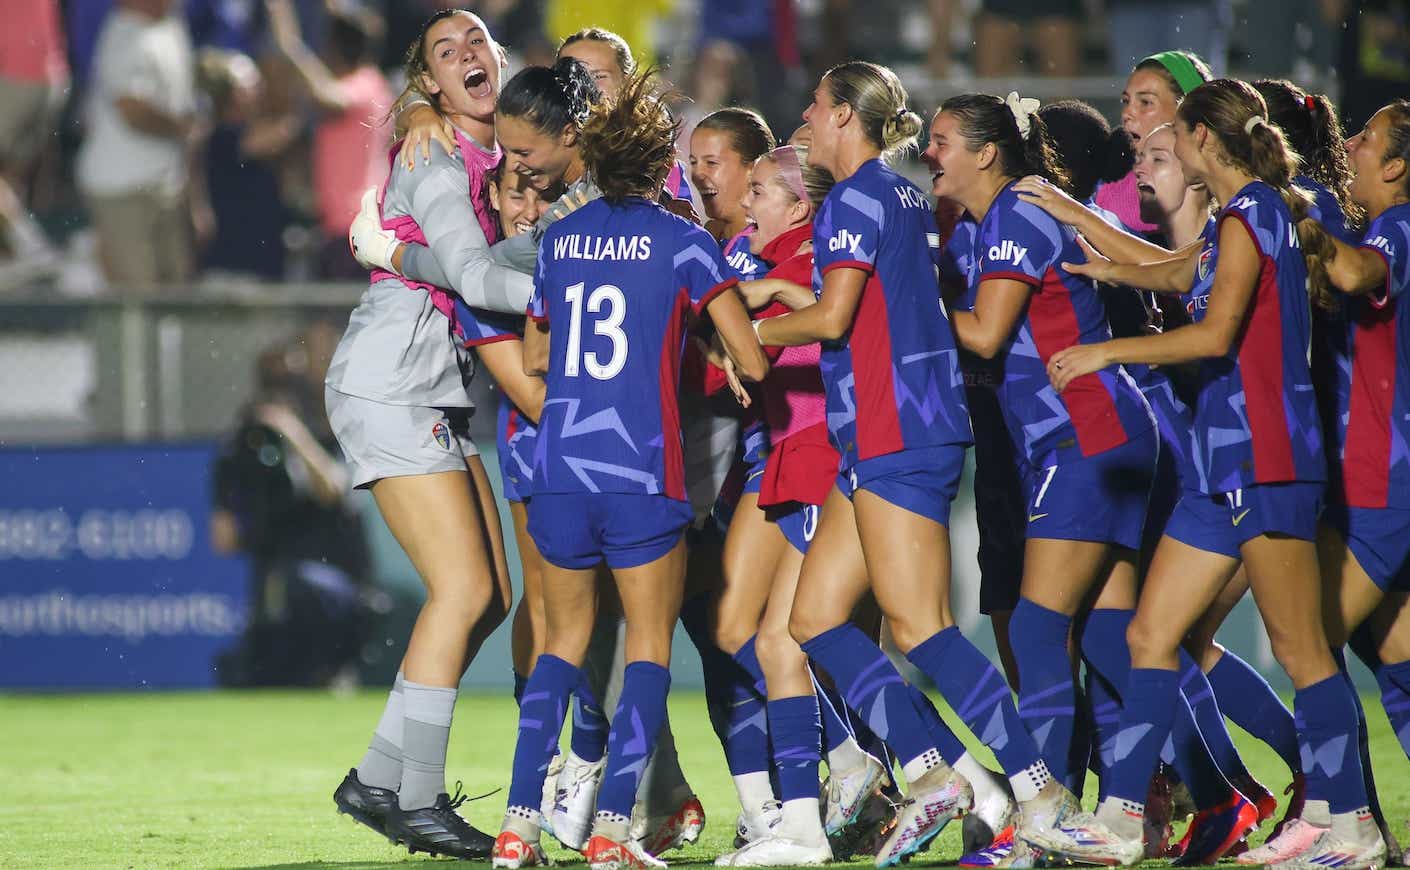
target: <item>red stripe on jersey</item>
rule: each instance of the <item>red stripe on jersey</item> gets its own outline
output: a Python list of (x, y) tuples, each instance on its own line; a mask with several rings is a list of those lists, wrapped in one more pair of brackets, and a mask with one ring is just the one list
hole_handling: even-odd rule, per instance
[(505, 436), (506, 444), (519, 430), (518, 424), (520, 419), (518, 409), (511, 405), (506, 417), (506, 427)]
[[(1251, 306), (1246, 317), (1237, 357), (1239, 366), (1251, 439), (1255, 482), (1262, 483), (1297, 480), (1285, 403), (1283, 331), (1281, 300), (1278, 286), (1276, 261), (1262, 253), (1259, 276)], [(1235, 210), (1224, 214), (1237, 219), (1244, 228), (1256, 250), (1260, 250), (1256, 234), (1243, 215)]]
[(681, 288), (669, 315), (661, 353), (659, 379), (659, 396), (663, 443), (663, 495), (678, 500), (686, 500), (684, 476), (683, 453), (678, 400), (680, 370), (686, 314), (692, 305), (687, 288)]
[[(1128, 437), (1117, 410), (1114, 398), (1096, 372), (1074, 379), (1060, 395), (1073, 426), (1079, 448), (1083, 456), (1092, 456), (1126, 443)], [(1051, 265), (1045, 272), (1041, 283), (1029, 300), (1028, 317), (1040, 361), (1045, 368), (1050, 358), (1059, 351), (1080, 343), (1081, 331), (1076, 312), (1068, 289)]]
[(1387, 506), (1389, 483), (1391, 444), (1391, 416), (1395, 397), (1397, 369), (1397, 333), (1394, 306), (1366, 308), (1353, 325), (1352, 365), (1348, 418), (1343, 461), (1343, 484), (1346, 503), (1353, 507), (1382, 508)]
[(856, 446), (859, 459), (866, 459), (899, 451), (904, 448), (893, 378), (893, 357), (886, 300), (879, 276), (873, 273), (865, 281), (852, 328), (849, 344), (854, 380), (854, 394), (856, 406)]
[(1386, 268), (1386, 277), (1379, 296), (1374, 292), (1367, 293), (1367, 297), (1376, 308), (1383, 308), (1390, 300), (1392, 291), (1393, 273), (1388, 255), (1381, 249), (1363, 245), (1360, 250), (1370, 250), (1380, 257)]
[(505, 334), (464, 340), (463, 345), (468, 348), (476, 347), (490, 344), (502, 341), (521, 338), (516, 334), (510, 332)]
[(996, 272), (985, 272), (980, 280), (984, 281), (998, 279), (1005, 279), (1018, 281), (1037, 289), (1042, 286), (1042, 281), (1035, 277), (1026, 273), (1018, 271), (1000, 271)]
[(703, 313), (708, 306), (722, 293), (738, 285), (739, 281), (737, 277), (732, 277), (711, 288), (702, 298), (698, 305), (694, 306), (694, 310), (697, 315)]
[(846, 260), (842, 261), (836, 261), (821, 267), (820, 274), (825, 275), (835, 269), (842, 268), (850, 268), (859, 270), (869, 274), (875, 271), (874, 265), (865, 262), (852, 260)]

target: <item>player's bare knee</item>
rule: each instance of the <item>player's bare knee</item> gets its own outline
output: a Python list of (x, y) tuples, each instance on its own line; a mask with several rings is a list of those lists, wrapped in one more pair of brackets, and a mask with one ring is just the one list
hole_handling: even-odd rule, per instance
[(777, 630), (761, 629), (756, 638), (756, 651), (761, 665), (766, 675), (780, 672), (806, 665), (807, 658), (795, 640), (789, 635)]

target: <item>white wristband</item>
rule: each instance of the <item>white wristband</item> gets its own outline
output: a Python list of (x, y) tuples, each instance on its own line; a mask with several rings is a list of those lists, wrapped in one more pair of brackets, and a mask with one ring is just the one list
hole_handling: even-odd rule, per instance
[(760, 328), (763, 321), (761, 320), (751, 320), (751, 325), (755, 334), (761, 345), (764, 343), (760, 335)]

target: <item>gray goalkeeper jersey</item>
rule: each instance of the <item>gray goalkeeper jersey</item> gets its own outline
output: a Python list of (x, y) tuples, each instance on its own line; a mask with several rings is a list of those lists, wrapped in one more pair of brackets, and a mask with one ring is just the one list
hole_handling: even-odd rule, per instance
[[(444, 296), (426, 290), (386, 275), (374, 280), (351, 315), (349, 325), (335, 353), (326, 380), (327, 387), (342, 393), (391, 404), (448, 407), (472, 407), (466, 388), (473, 371), (473, 357), (452, 334), (451, 320), (446, 316)], [(467, 171), (459, 151), (449, 155), (439, 148), (432, 148), (430, 161), (408, 172), (399, 160), (394, 160), (382, 207), (383, 220), (411, 217), (427, 239), (422, 260), (434, 259), (440, 280), (425, 282), (456, 291), (472, 306), (522, 315), (532, 293), (532, 277), (496, 260), (473, 208)], [(409, 245), (403, 256), (412, 261), (419, 246)]]

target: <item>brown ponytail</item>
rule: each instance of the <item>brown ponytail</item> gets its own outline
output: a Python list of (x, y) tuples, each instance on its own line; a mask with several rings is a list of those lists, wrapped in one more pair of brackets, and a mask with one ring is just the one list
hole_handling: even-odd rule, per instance
[(628, 197), (655, 199), (676, 159), (674, 144), (678, 125), (667, 109), (665, 101), (655, 88), (657, 75), (655, 68), (630, 74), (616, 98), (597, 104), (582, 127), (579, 136), (580, 153), (587, 171), (609, 202), (619, 202)]

